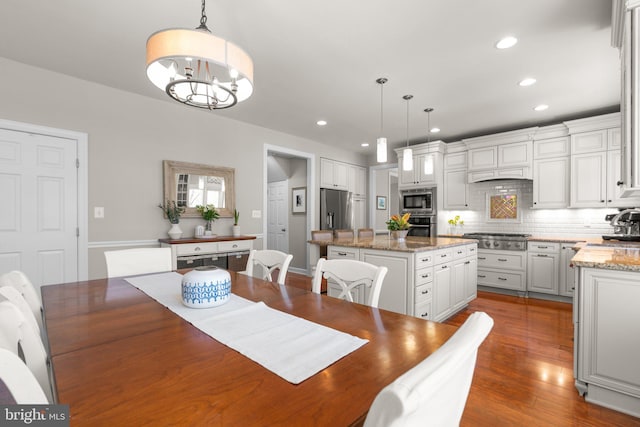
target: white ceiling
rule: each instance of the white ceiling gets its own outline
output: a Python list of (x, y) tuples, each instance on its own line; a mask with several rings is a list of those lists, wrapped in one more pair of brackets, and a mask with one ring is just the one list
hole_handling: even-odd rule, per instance
[[(234, 42), (251, 54), (255, 69), (255, 89), (252, 98), (228, 110), (210, 112), (193, 109), (193, 114), (216, 114), (372, 155), (380, 126), (380, 86), (374, 82), (379, 76), (390, 79), (384, 88), (384, 134), (393, 146), (406, 144), (406, 102), (401, 97), (406, 94), (415, 95), (410, 104), (410, 143), (427, 141), (427, 107), (434, 107), (430, 124), (443, 130), (430, 138), (451, 142), (457, 139), (619, 110), (620, 86), (618, 51), (610, 45), (611, 2), (607, 0), (361, 0), (210, 0), (207, 4), (208, 25), (213, 33)], [(194, 28), (199, 24), (201, 3), (197, 0), (116, 0), (102, 1), (70, 0), (1, 0), (0, 5), (0, 56), (175, 104), (176, 108), (190, 108), (176, 103), (148, 82), (145, 72), (145, 42), (154, 31), (172, 27)], [(493, 44), (504, 35), (515, 35), (520, 41), (513, 49), (497, 50)], [(516, 83), (527, 76), (535, 77), (539, 83), (526, 89)], [(543, 112), (533, 112), (533, 107), (543, 102), (551, 107)], [(330, 123), (323, 128), (314, 124), (321, 117)], [(371, 142), (370, 148), (360, 148), (362, 142)]]

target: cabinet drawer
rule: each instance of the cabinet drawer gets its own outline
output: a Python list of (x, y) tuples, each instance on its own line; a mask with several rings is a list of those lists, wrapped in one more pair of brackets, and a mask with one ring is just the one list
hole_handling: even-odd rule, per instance
[(500, 268), (525, 271), (526, 267), (526, 251), (519, 252), (511, 251), (492, 251), (483, 250), (478, 252), (478, 267), (496, 268)]
[(526, 281), (524, 272), (508, 272), (502, 271), (498, 272), (482, 270), (478, 270), (477, 275), (477, 279), (478, 285), (488, 286), (506, 289), (526, 291)]
[(446, 249), (445, 249), (434, 251), (433, 256), (433, 264), (436, 265), (451, 261), (453, 258), (453, 252), (454, 254), (453, 248), (448, 248)]
[(453, 255), (453, 259), (455, 260), (465, 258), (467, 255), (467, 247), (465, 246), (457, 246), (452, 248)]
[(433, 252), (425, 252), (427, 253), (422, 253), (416, 254), (416, 260), (415, 262), (416, 266), (416, 270), (423, 269), (421, 268), (429, 267), (433, 265)]
[(252, 249), (252, 240), (241, 240), (239, 241), (234, 241), (218, 242), (218, 251), (223, 252), (232, 252), (240, 250), (248, 250)]
[(416, 271), (415, 284), (416, 287), (420, 286), (433, 281), (433, 269), (432, 267), (428, 267)]
[(192, 255), (201, 254), (214, 253), (218, 252), (218, 242), (205, 242), (201, 243), (194, 243), (182, 244), (176, 245), (176, 253), (178, 256), (185, 255)]
[(427, 320), (432, 320), (432, 301), (428, 300), (414, 306), (414, 316), (420, 318)]
[(327, 255), (328, 259), (358, 259), (358, 249), (354, 248), (340, 247), (334, 247), (330, 246)]
[(467, 252), (467, 256), (473, 256), (475, 257), (477, 253), (477, 244), (466, 245)]
[(421, 286), (416, 287), (415, 292), (415, 304), (418, 305), (428, 300), (432, 300), (432, 286), (431, 282)]
[(560, 243), (550, 242), (533, 242), (529, 241), (528, 244), (528, 252), (545, 253), (559, 253), (560, 247)]

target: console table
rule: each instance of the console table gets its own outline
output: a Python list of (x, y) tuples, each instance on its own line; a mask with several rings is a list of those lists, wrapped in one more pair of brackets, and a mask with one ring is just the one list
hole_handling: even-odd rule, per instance
[(235, 271), (240, 271), (245, 270), (249, 252), (253, 247), (253, 242), (256, 236), (215, 236), (217, 237), (197, 238), (165, 239), (159, 239), (161, 247), (170, 247), (172, 254), (172, 269), (191, 268), (203, 265), (215, 265), (227, 269)]

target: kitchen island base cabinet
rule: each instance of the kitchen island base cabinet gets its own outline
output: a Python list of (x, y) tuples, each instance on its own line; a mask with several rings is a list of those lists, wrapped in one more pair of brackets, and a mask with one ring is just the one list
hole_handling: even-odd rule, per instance
[(587, 268), (580, 268), (577, 334), (577, 390), (586, 390), (585, 400), (639, 417), (640, 415), (640, 272), (634, 272)]
[[(476, 256), (477, 245), (473, 243), (421, 252), (410, 252), (336, 246), (328, 246), (328, 259), (356, 259), (388, 268), (382, 287), (378, 307), (384, 309), (429, 320), (442, 321), (461, 309), (477, 296), (476, 276), (475, 272), (477, 263)], [(362, 285), (354, 295), (354, 301), (364, 304), (367, 299), (369, 290)], [(328, 283), (328, 296), (338, 296), (340, 292)]]

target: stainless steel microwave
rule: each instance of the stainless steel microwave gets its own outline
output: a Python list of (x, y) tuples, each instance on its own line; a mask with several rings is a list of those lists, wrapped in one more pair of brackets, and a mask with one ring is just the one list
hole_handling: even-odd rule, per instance
[(423, 188), (419, 189), (403, 190), (400, 193), (400, 209), (401, 213), (409, 212), (416, 215), (434, 215), (436, 212), (436, 188)]

